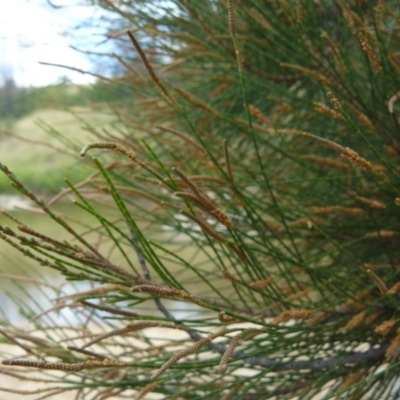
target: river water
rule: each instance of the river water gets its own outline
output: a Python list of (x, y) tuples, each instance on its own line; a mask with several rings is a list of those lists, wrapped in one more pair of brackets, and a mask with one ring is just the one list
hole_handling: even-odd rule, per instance
[[(20, 322), (28, 317), (20, 314), (22, 306), (31, 303), (29, 307), (34, 311), (50, 305), (50, 301), (49, 297), (54, 291), (51, 287), (55, 287), (62, 284), (63, 278), (55, 271), (48, 268), (42, 267), (29, 258), (25, 257), (17, 250), (4, 241), (0, 239), (0, 258), (1, 262), (0, 267), (0, 310), (2, 317), (12, 323)], [(62, 235), (62, 229), (43, 215), (27, 211), (32, 205), (29, 201), (17, 196), (5, 195), (0, 197), (0, 205), (2, 209), (9, 212), (20, 220), (26, 225), (31, 226), (45, 234), (55, 237)], [(2, 214), (0, 214), (0, 224), (16, 230), (17, 224)]]
[[(54, 307), (56, 298), (91, 289), (93, 285), (87, 282), (67, 282), (60, 273), (52, 269), (41, 265), (27, 257), (23, 256), (19, 251), (0, 239), (0, 319), (4, 319), (13, 324), (28, 320), (39, 314), (45, 309)], [(71, 239), (70, 235), (59, 225), (46, 215), (37, 211), (33, 212), (32, 204), (19, 197), (7, 196), (1, 196), (0, 208), (7, 209), (14, 209), (10, 212), (26, 225), (41, 233), (61, 241)], [(113, 263), (124, 267), (126, 262), (121, 255), (111, 251), (110, 244), (98, 235), (89, 231), (98, 223), (93, 217), (70, 202), (64, 202), (54, 207), (56, 211), (68, 216), (73, 216), (73, 220), (68, 222), (78, 231), (86, 231), (86, 240), (99, 246), (103, 255), (109, 255)], [(189, 243), (185, 237), (180, 234), (177, 244), (177, 233), (162, 227), (150, 231), (146, 237), (163, 244), (171, 251), (188, 261), (207, 268), (208, 261), (205, 255)], [(180, 281), (185, 282), (187, 289), (193, 288), (197, 293), (201, 293), (206, 286), (200, 282), (193, 283), (196, 277), (192, 271), (186, 271), (181, 267), (177, 268), (173, 261), (166, 259), (165, 264), (172, 273), (179, 275)], [(184, 303), (173, 302), (177, 313), (176, 317), (186, 317), (191, 311), (187, 309), (188, 305)], [(0, 225), (9, 226), (17, 232), (17, 224), (0, 213)], [(65, 309), (58, 315), (62, 319), (70, 321), (74, 319), (73, 312), (69, 309)], [(138, 266), (137, 256), (133, 249), (128, 249), (135, 265)], [(139, 225), (145, 226), (145, 221), (139, 221)], [(175, 243), (168, 243), (170, 239), (174, 239)], [(216, 280), (224, 278), (216, 276)]]

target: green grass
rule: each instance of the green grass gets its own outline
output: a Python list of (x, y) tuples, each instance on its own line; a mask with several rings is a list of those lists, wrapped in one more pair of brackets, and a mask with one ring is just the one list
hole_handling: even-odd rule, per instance
[[(93, 136), (74, 115), (77, 112), (84, 117), (87, 124), (94, 128), (99, 127), (105, 128), (112, 122), (113, 116), (103, 112), (93, 111), (88, 108), (74, 108), (69, 111), (52, 109), (45, 109), (36, 111), (29, 115), (16, 121), (10, 130), (11, 136), (2, 131), (0, 138), (0, 161), (7, 166), (31, 189), (43, 193), (56, 193), (63, 184), (63, 179), (67, 178), (75, 183), (87, 175), (86, 163), (79, 157), (79, 150), (88, 142), (93, 140)], [(12, 191), (9, 182), (3, 174), (0, 178), (0, 189), (3, 193)], [(0, 129), (5, 129), (4, 124), (0, 120)]]

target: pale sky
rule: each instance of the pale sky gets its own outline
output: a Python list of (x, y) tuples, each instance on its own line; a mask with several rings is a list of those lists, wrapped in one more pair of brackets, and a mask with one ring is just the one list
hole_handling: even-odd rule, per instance
[(0, 0), (0, 82), (5, 74), (12, 74), (18, 85), (23, 86), (37, 86), (50, 85), (58, 82), (62, 76), (66, 76), (76, 83), (88, 83), (94, 80), (91, 76), (69, 71), (67, 69), (41, 65), (39, 61), (72, 66), (84, 70), (93, 70), (87, 57), (68, 47), (72, 44), (91, 49), (95, 51), (101, 51), (95, 46), (103, 40), (91, 30), (82, 31), (74, 38), (68, 37), (67, 32), (74, 32), (73, 28), (80, 23), (98, 18), (98, 12), (92, 7), (78, 6), (79, 0), (52, 0), (52, 4), (59, 5), (67, 4), (70, 6), (55, 10), (51, 8), (45, 0)]

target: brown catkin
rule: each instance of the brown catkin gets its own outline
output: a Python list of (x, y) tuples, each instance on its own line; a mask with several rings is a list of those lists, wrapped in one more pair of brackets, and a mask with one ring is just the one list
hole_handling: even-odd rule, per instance
[(225, 211), (218, 207), (215, 208), (209, 211), (209, 213), (214, 216), (217, 220), (227, 227), (229, 228), (233, 228), (233, 223), (230, 219), (225, 212)]
[(136, 285), (131, 288), (131, 292), (137, 293), (141, 292), (153, 294), (158, 296), (167, 297), (184, 297), (185, 294), (186, 293), (178, 289), (171, 287), (163, 287), (152, 285)]
[(216, 232), (213, 229), (204, 219), (189, 213), (181, 209), (181, 213), (195, 222), (199, 225), (203, 232), (204, 232), (210, 236), (218, 241), (223, 242), (225, 241), (225, 238), (220, 235)]
[(347, 159), (356, 165), (360, 166), (362, 168), (370, 171), (374, 169), (371, 163), (362, 157), (358, 155), (358, 153), (347, 147), (346, 148), (336, 143), (331, 141), (306, 132), (302, 132), (301, 135), (318, 142), (329, 148), (330, 148), (338, 153), (343, 157)]
[(311, 288), (305, 288), (305, 289), (295, 293), (291, 294), (287, 299), (288, 302), (294, 302), (305, 296), (309, 293), (310, 289)]
[(97, 148), (98, 149), (109, 149), (122, 154), (129, 158), (132, 162), (138, 165), (143, 165), (143, 164), (136, 156), (134, 152), (126, 149), (125, 147), (118, 143), (114, 142), (94, 142), (87, 145), (81, 150), (80, 155), (82, 157), (84, 157), (89, 150)]
[(337, 170), (341, 172), (347, 172), (350, 168), (347, 163), (342, 162), (328, 157), (321, 157), (313, 155), (305, 155), (307, 156), (303, 156), (300, 158), (314, 163), (332, 168)]
[(242, 262), (246, 262), (247, 261), (247, 257), (244, 251), (237, 246), (232, 244), (228, 244), (227, 246), (233, 251)]
[(28, 367), (41, 369), (46, 370), (57, 370), (71, 372), (77, 372), (86, 369), (90, 369), (108, 367), (116, 367), (125, 366), (126, 363), (115, 360), (107, 359), (102, 360), (89, 360), (84, 362), (76, 363), (56, 363), (42, 362), (26, 360), (3, 360), (2, 363), (3, 365)]
[(393, 295), (399, 292), (400, 290), (400, 282), (395, 283), (388, 291), (387, 294), (389, 295)]
[(237, 283), (241, 283), (241, 281), (233, 276), (227, 269), (223, 269), (221, 272), (224, 277), (232, 282)]
[(178, 168), (174, 167), (172, 169), (173, 173), (174, 172), (184, 181), (187, 186), (191, 189), (195, 196), (200, 197), (204, 196), (204, 195), (194, 182), (181, 172)]
[(338, 120), (343, 119), (342, 115), (336, 111), (331, 109), (327, 106), (325, 104), (318, 102), (314, 102), (313, 104), (316, 111), (330, 118)]
[(266, 124), (266, 125), (270, 125), (271, 121), (265, 116), (262, 113), (258, 108), (252, 105), (249, 105), (248, 109), (249, 109), (250, 114), (254, 116), (262, 122)]
[(368, 290), (358, 295), (354, 298), (350, 298), (337, 308), (337, 311), (342, 312), (354, 311), (358, 311), (364, 309), (366, 306), (362, 302), (363, 299), (370, 296), (372, 291)]
[(376, 327), (375, 330), (376, 333), (383, 336), (387, 336), (388, 335), (395, 324), (395, 319), (393, 318), (390, 319), (385, 321), (381, 324)]
[(233, 222), (229, 218), (225, 212), (220, 208), (205, 194), (197, 187), (193, 181), (192, 181), (180, 171), (176, 168), (173, 168), (173, 170), (187, 185), (191, 189), (193, 193), (183, 192), (176, 192), (175, 196), (183, 198), (189, 200), (211, 215), (224, 225), (229, 228), (233, 228)]
[(392, 238), (398, 235), (400, 233), (396, 231), (383, 230), (381, 231), (375, 232), (371, 232), (364, 235), (365, 238), (369, 238), (373, 239), (377, 238), (386, 239)]
[(253, 282), (249, 285), (256, 289), (261, 289), (265, 288), (265, 287), (270, 285), (274, 280), (274, 278), (272, 277), (270, 277), (268, 278), (254, 282)]
[(398, 155), (397, 151), (392, 147), (388, 145), (384, 145), (383, 147), (386, 152), (391, 155), (396, 156)]
[(158, 384), (158, 382), (151, 382), (143, 387), (135, 396), (133, 399), (134, 400), (138, 400), (142, 399), (145, 395), (154, 389)]
[(338, 391), (342, 390), (358, 382), (367, 374), (369, 369), (367, 368), (365, 368), (360, 371), (355, 372), (348, 375), (341, 385), (337, 388), (337, 392)]
[(272, 324), (277, 324), (290, 320), (294, 319), (295, 320), (300, 319), (304, 319), (308, 317), (312, 314), (312, 311), (308, 310), (287, 310), (271, 321)]
[(148, 60), (146, 55), (139, 43), (134, 36), (132, 32), (128, 30), (127, 33), (131, 41), (139, 55), (143, 64), (145, 67), (149, 75), (154, 84), (160, 89), (162, 93), (169, 101), (173, 102), (171, 97), (168, 92), (155, 73), (153, 68)]
[(177, 325), (173, 323), (169, 322), (159, 321), (138, 321), (125, 327), (113, 330), (104, 334), (98, 336), (94, 339), (88, 343), (81, 347), (84, 349), (92, 345), (110, 337), (115, 336), (120, 336), (125, 335), (128, 333), (149, 328), (158, 327), (168, 328), (172, 329), (185, 330), (185, 328), (181, 325)]
[(226, 372), (226, 371), (228, 367), (228, 362), (232, 356), (233, 353), (240, 339), (241, 335), (242, 334), (238, 334), (232, 338), (224, 353), (222, 357), (219, 365), (218, 372), (222, 374), (222, 373)]
[(340, 153), (341, 156), (347, 159), (356, 165), (357, 165), (362, 168), (369, 171), (373, 170), (372, 164), (357, 153), (351, 149), (347, 147), (346, 147), (343, 152)]
[(225, 323), (232, 323), (238, 321), (238, 318), (227, 315), (224, 311), (220, 311), (218, 314), (218, 318), (220, 322)]
[(383, 69), (382, 66), (381, 66), (377, 57), (372, 48), (368, 42), (367, 38), (365, 37), (363, 33), (359, 32), (358, 35), (358, 39), (361, 47), (363, 51), (364, 51), (376, 70), (380, 73)]
[(400, 353), (400, 328), (398, 328), (396, 334), (397, 332), (397, 334), (391, 342), (390, 346), (389, 347), (386, 351), (385, 355), (388, 361), (395, 361), (399, 359)]
[(327, 92), (327, 97), (329, 101), (330, 101), (334, 108), (336, 112), (341, 112), (342, 108), (341, 104), (337, 98), (336, 98), (332, 92)]
[(340, 329), (342, 331), (349, 331), (356, 328), (357, 327), (362, 323), (365, 318), (365, 315), (366, 311), (364, 310), (355, 315), (347, 324)]
[(320, 311), (321, 312), (313, 313), (311, 317), (307, 319), (307, 325), (312, 325), (317, 323), (323, 319), (327, 314), (327, 313)]
[(243, 382), (240, 383), (234, 386), (225, 394), (224, 395), (221, 399), (222, 400), (231, 400), (233, 397), (240, 389), (245, 383)]
[(383, 282), (373, 271), (369, 270), (367, 270), (367, 272), (374, 281), (375, 283), (379, 289), (382, 295), (385, 295), (388, 291), (387, 287), (386, 286)]
[(372, 131), (376, 131), (376, 128), (372, 122), (364, 113), (358, 112), (357, 115), (358, 120), (368, 129)]
[(386, 205), (379, 201), (370, 199), (364, 197), (358, 196), (356, 196), (356, 199), (374, 209), (385, 209), (386, 207)]
[(376, 319), (380, 317), (382, 315), (382, 311), (380, 310), (374, 313), (367, 315), (363, 321), (364, 326), (369, 327), (374, 323)]
[(234, 9), (234, 1), (232, 0), (227, 0), (228, 13), (228, 17), (229, 29), (232, 36), (235, 36), (236, 34), (236, 25)]
[(209, 212), (209, 210), (213, 209), (215, 205), (209, 205), (212, 203), (209, 203), (202, 198), (197, 197), (195, 194), (186, 192), (176, 192), (173, 194), (177, 197), (183, 198), (188, 200), (194, 203), (198, 206), (203, 210)]

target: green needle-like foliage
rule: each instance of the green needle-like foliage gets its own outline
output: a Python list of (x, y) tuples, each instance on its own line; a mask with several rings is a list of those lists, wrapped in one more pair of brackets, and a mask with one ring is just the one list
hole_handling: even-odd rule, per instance
[[(13, 185), (72, 235), (69, 243), (42, 236), (39, 228), (20, 226), (19, 231), (0, 226), (0, 237), (37, 262), (61, 272), (68, 280), (91, 282), (91, 286), (75, 286), (76, 294), (57, 293), (57, 306), (33, 318), (35, 329), (28, 334), (6, 323), (0, 330), (5, 342), (20, 347), (20, 358), (5, 357), (2, 373), (28, 380), (34, 367), (43, 371), (43, 382), (53, 382), (37, 396), (73, 391), (77, 398), (220, 399), (390, 399), (400, 397), (400, 295), (400, 169), (400, 76), (400, 6), (397, 1), (231, 0), (121, 1), (102, 0), (87, 2), (111, 12), (108, 37), (114, 39), (118, 51), (109, 56), (124, 72), (103, 84), (104, 90), (123, 84), (132, 89), (132, 102), (106, 105), (115, 113), (114, 131), (97, 132), (98, 142), (87, 144), (80, 156), (93, 156), (95, 172), (82, 183), (68, 185), (79, 206), (97, 220), (91, 229), (98, 239), (91, 241), (53, 212), (3, 166)], [(58, 327), (52, 316), (69, 307), (80, 321)], [(35, 311), (21, 305), (22, 311), (31, 316)], [(66, 371), (63, 376), (46, 370)], [(23, 378), (16, 366), (25, 367)]]

